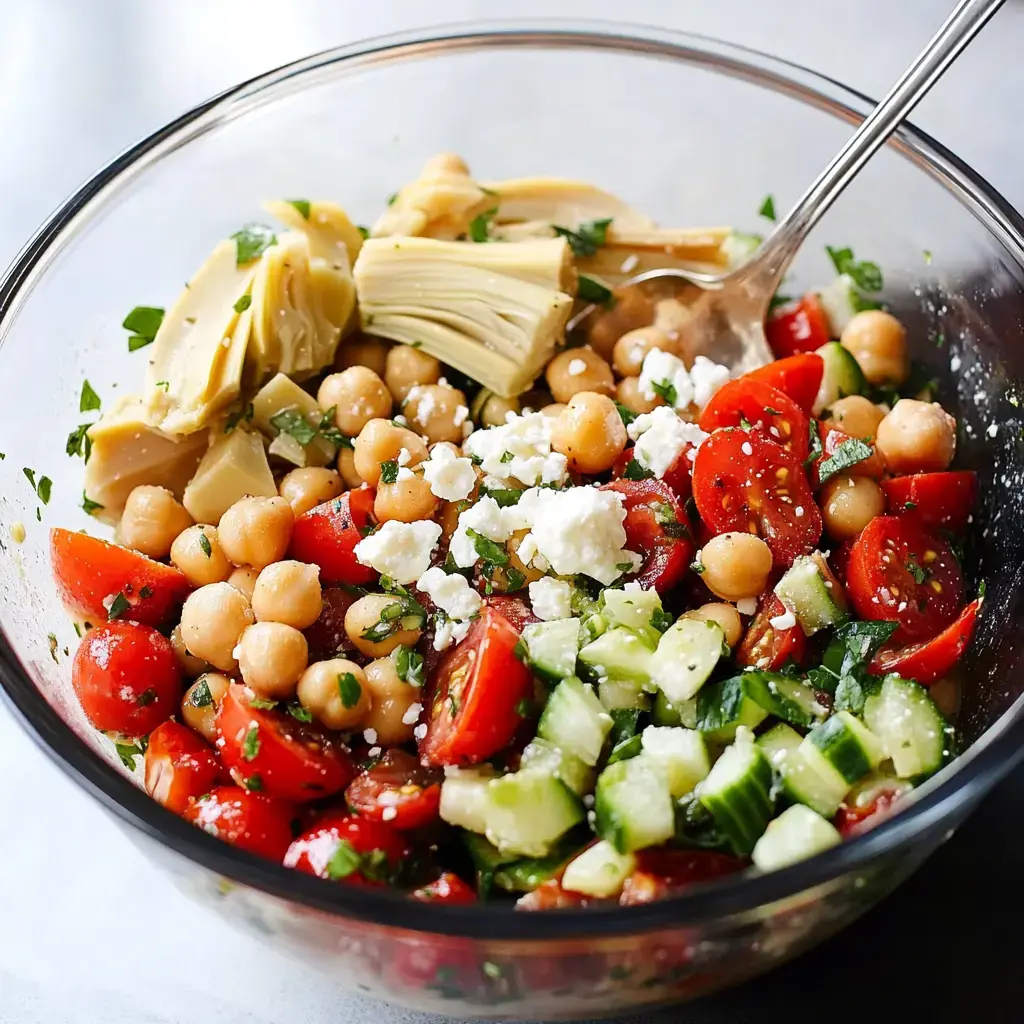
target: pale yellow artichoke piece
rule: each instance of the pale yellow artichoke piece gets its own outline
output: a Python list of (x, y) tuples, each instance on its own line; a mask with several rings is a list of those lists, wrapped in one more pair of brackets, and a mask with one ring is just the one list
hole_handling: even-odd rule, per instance
[(253, 263), (240, 268), (236, 264), (236, 244), (226, 239), (219, 244), (193, 277), (162, 321), (154, 342), (146, 374), (143, 396), (149, 420), (167, 434), (188, 434), (202, 429), (213, 417), (237, 398), (240, 392), (242, 363), (248, 339), (246, 326), (239, 330), (240, 313), (235, 307), (241, 297), (248, 292), (254, 273)]
[(84, 490), (87, 497), (103, 507), (93, 512), (95, 517), (112, 523), (118, 520), (130, 493), (137, 486), (146, 484), (166, 487), (180, 498), (207, 447), (207, 436), (205, 432), (175, 437), (165, 435), (147, 421), (145, 404), (140, 396), (131, 395), (120, 398), (88, 431), (91, 451), (85, 470)]
[(282, 412), (296, 410), (313, 427), (319, 426), (322, 416), (322, 412), (316, 400), (287, 376), (279, 373), (264, 385), (253, 399), (253, 425), (272, 440), (270, 454), (280, 455), (297, 466), (327, 466), (332, 462), (336, 452), (336, 447), (321, 436), (314, 437), (309, 443), (302, 445), (288, 434), (282, 434), (270, 420)]
[(225, 511), (240, 498), (247, 495), (273, 497), (278, 493), (260, 435), (238, 426), (228, 433), (222, 433), (214, 439), (184, 491), (183, 504), (198, 523), (217, 524)]

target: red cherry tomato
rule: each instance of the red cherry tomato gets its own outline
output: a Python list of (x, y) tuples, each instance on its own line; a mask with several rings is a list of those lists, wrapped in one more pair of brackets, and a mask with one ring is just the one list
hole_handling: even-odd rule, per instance
[(785, 394), (794, 401), (805, 414), (810, 415), (822, 381), (824, 370), (824, 363), (821, 357), (814, 352), (799, 354), (776, 360), (745, 375), (744, 379), (758, 381), (769, 385)]
[(377, 764), (360, 774), (346, 789), (345, 798), (349, 806), (364, 818), (375, 821), (384, 821), (397, 830), (412, 830), (438, 819), (442, 776), (440, 772), (421, 766), (413, 756), (401, 750), (389, 750)]
[(329, 796), (343, 789), (354, 777), (354, 768), (347, 752), (318, 728), (299, 721), (283, 711), (253, 707), (250, 702), (254, 695), (242, 684), (232, 683), (217, 710), (218, 748), (224, 763), (251, 783), (255, 776), (261, 790), (269, 795), (297, 802), (305, 802)]
[(853, 548), (853, 540), (846, 540), (833, 549), (829, 559), (835, 578), (845, 587), (850, 556)]
[(86, 633), (74, 657), (72, 668), (72, 683), (81, 706), (90, 722), (99, 730), (115, 732), (134, 737), (146, 735), (172, 715), (177, 708), (182, 690), (182, 675), (180, 665), (168, 640), (152, 627), (132, 622), (115, 621), (95, 627)]
[(495, 594), (488, 597), (486, 603), (502, 615), (518, 633), (522, 633), (524, 626), (541, 621), (523, 598), (512, 595), (503, 595)]
[(443, 872), (437, 879), (413, 891), (410, 896), (415, 900), (426, 902), (459, 905), (472, 904), (478, 902), (475, 890), (458, 876), (450, 872)]
[[(692, 484), (691, 477), (693, 461), (688, 457), (693, 445), (687, 444), (667, 470), (661, 479), (671, 488), (680, 502), (685, 503), (692, 493)], [(615, 462), (611, 474), (613, 480), (623, 479), (627, 467), (634, 457), (634, 446), (630, 445)]]
[(899, 622), (892, 639), (894, 643), (909, 643), (934, 637), (955, 620), (963, 602), (963, 582), (960, 568), (948, 544), (925, 530), (911, 517), (878, 516), (870, 522), (854, 542), (847, 571), (847, 592), (859, 616), (865, 619)]
[(238, 786), (225, 785), (214, 788), (210, 793), (192, 802), (184, 812), (185, 819), (214, 836), (241, 849), (278, 861), (286, 854), (292, 837), (291, 824), (294, 812), (287, 802), (249, 791)]
[[(816, 489), (820, 484), (820, 469), (823, 463), (834, 456), (839, 448), (845, 443), (854, 440), (849, 434), (835, 428), (827, 428), (820, 422), (817, 427), (822, 446), (822, 453), (815, 460), (809, 471), (810, 482)], [(855, 476), (864, 476), (878, 480), (885, 472), (884, 460), (872, 443), (865, 442), (871, 450), (871, 456), (853, 464), (842, 472)]]
[(289, 845), (283, 859), (284, 865), (320, 877), (352, 885), (369, 886), (387, 885), (409, 855), (409, 850), (401, 836), (385, 824), (346, 814), (327, 814)]
[(777, 359), (804, 353), (813, 352), (829, 341), (829, 329), (827, 317), (816, 295), (807, 292), (796, 304), (781, 308), (768, 317), (765, 327), (767, 341)]
[(796, 556), (813, 550), (822, 533), (822, 516), (811, 492), (801, 461), (791, 453), (754, 433), (736, 429), (716, 431), (698, 450), (694, 467), (694, 498), (702, 519), (715, 534), (734, 531), (753, 532), (762, 537), (772, 552), (776, 568), (787, 568)]
[(886, 497), (888, 510), (891, 515), (913, 514), (927, 529), (951, 531), (958, 534), (965, 532), (978, 492), (977, 477), (975, 471), (948, 471), (897, 477), (882, 482), (881, 487)]
[(766, 439), (782, 446), (802, 462), (809, 452), (808, 419), (797, 404), (785, 394), (766, 383), (753, 379), (749, 375), (727, 383), (715, 393), (701, 413), (699, 421), (700, 428), (709, 433), (719, 428), (740, 426), (744, 420), (753, 425), (750, 429)]
[(112, 600), (119, 594), (132, 606), (121, 617), (151, 625), (159, 625), (172, 619), (178, 611), (191, 589), (188, 579), (177, 569), (152, 560), (136, 552), (81, 533), (55, 528), (50, 531), (50, 554), (54, 577), (59, 595), (65, 607), (72, 616), (94, 624), (107, 621)]
[(150, 735), (144, 761), (144, 780), (147, 793), (164, 806), (178, 814), (183, 814), (192, 801), (211, 791), (224, 775), (222, 767), (212, 747), (188, 727), (173, 721), (167, 721), (158, 726)]
[(807, 652), (807, 638), (799, 624), (780, 631), (772, 626), (770, 620), (784, 614), (786, 609), (774, 592), (769, 592), (762, 600), (736, 652), (736, 660), (740, 665), (757, 668), (766, 671), (777, 671), (790, 661), (802, 664)]
[(878, 825), (893, 812), (895, 803), (912, 788), (907, 783), (892, 779), (891, 784), (884, 786), (872, 800), (863, 807), (853, 807), (843, 803), (833, 819), (833, 824), (844, 838), (849, 838), (866, 832)]
[(602, 486), (602, 490), (611, 490), (623, 495), (626, 514), (623, 524), (627, 549), (643, 555), (644, 561), (634, 578), (644, 588), (665, 592), (682, 578), (693, 557), (695, 547), (686, 514), (672, 489), (663, 481), (653, 479), (640, 481), (616, 480)]
[(895, 673), (927, 686), (948, 674), (960, 659), (972, 636), (981, 599), (976, 599), (965, 607), (956, 620), (942, 632), (930, 640), (900, 648), (886, 646), (877, 652), (870, 665), (870, 672), (880, 675)]
[(637, 854), (637, 869), (626, 879), (620, 899), (620, 904), (627, 905), (650, 902), (676, 893), (692, 885), (738, 872), (747, 866), (747, 861), (733, 855), (705, 850), (691, 850), (658, 847), (641, 850)]
[(434, 676), (429, 707), (428, 731), (418, 747), (423, 764), (438, 766), (478, 763), (498, 753), (508, 745), (521, 721), (520, 702), (533, 696), (533, 676), (515, 653), (520, 634), (500, 612), (488, 604), (483, 610), (467, 636), (446, 655)]
[(349, 654), (355, 649), (344, 628), (344, 620), (347, 609), (358, 599), (358, 593), (341, 587), (325, 587), (322, 592), (322, 603), (320, 616), (314, 624), (303, 631), (308, 646), (310, 663), (322, 660), (328, 660)]
[(585, 906), (599, 901), (592, 897), (563, 889), (560, 882), (556, 877), (544, 882), (533, 891), (524, 895), (517, 900), (516, 905), (517, 909), (533, 911), (542, 910), (554, 910)]
[(301, 515), (295, 520), (290, 551), (291, 558), (320, 566), (322, 582), (360, 585), (375, 581), (378, 575), (375, 570), (358, 562), (354, 553), (355, 546), (363, 539), (364, 531), (374, 523), (372, 514), (375, 493), (372, 488), (357, 488), (319, 505)]

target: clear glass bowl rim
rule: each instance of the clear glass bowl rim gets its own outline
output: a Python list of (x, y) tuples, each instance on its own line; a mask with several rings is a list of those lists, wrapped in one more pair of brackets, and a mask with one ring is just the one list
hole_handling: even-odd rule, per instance
[[(743, 913), (819, 887), (911, 845), (919, 834), (934, 828), (958, 805), (979, 799), (1024, 756), (1024, 696), (1018, 699), (956, 763), (954, 768), (923, 787), (906, 810), (867, 833), (802, 863), (764, 875), (743, 875), (694, 886), (684, 894), (636, 907), (597, 907), (526, 914), (504, 904), (447, 908), (413, 901), (395, 891), (363, 889), (328, 883), (228, 846), (172, 814), (101, 759), (67, 726), (34, 685), (4, 635), (0, 632), (0, 681), (5, 701), (30, 736), (59, 767), (118, 818), (160, 844), (226, 878), (309, 908), (374, 924), (433, 934), (522, 941), (641, 932), (696, 924)], [(320, 71), (341, 64), (369, 66), (487, 47), (537, 46), (611, 50), (695, 63), (785, 94), (857, 124), (876, 102), (826, 76), (759, 51), (699, 35), (646, 26), (577, 19), (526, 19), (456, 23), (395, 33), (320, 52), (254, 78), (200, 104), (118, 156), (65, 201), (21, 251), (0, 281), (0, 347), (20, 308), (51, 261), (104, 202), (140, 171), (220, 124), (282, 94), (302, 87)], [(1024, 218), (985, 180), (930, 136), (906, 122), (889, 143), (963, 203), (1020, 266), (1024, 268)]]

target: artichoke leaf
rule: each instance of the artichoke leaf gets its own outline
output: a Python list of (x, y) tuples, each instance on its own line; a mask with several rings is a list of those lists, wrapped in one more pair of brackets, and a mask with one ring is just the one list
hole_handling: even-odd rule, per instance
[(295, 442), (298, 447), (288, 444), (288, 440), (295, 441), (290, 436), (275, 447), (274, 443), (282, 436), (272, 422), (272, 418), (285, 411), (294, 410), (300, 413), (312, 427), (319, 426), (323, 414), (316, 399), (284, 374), (280, 372), (264, 385), (253, 399), (253, 425), (271, 441), (270, 454), (279, 454), (296, 465), (320, 467), (330, 465), (335, 455), (336, 447), (322, 436), (317, 436), (304, 445)]
[(279, 494), (269, 465), (261, 436), (238, 425), (229, 433), (221, 433), (215, 436), (184, 491), (183, 504), (197, 523), (217, 524), (225, 511), (238, 500), (247, 495), (273, 497)]

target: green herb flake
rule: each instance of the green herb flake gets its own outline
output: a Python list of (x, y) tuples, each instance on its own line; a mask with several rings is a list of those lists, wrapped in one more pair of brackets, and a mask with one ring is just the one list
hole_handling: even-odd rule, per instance
[(150, 687), (137, 696), (136, 700), (136, 704), (142, 707), (145, 707), (153, 703), (157, 698), (157, 694), (155, 689)]
[(931, 571), (921, 566), (911, 557), (906, 564), (906, 568), (908, 572), (912, 577), (917, 585), (924, 584), (931, 575)]
[(337, 843), (331, 856), (326, 865), (327, 876), (334, 881), (346, 878), (359, 871), (362, 863), (362, 858), (349, 841), (341, 839)]
[(36, 489), (37, 495), (44, 505), (48, 504), (50, 500), (52, 492), (52, 482), (49, 477), (44, 476), (39, 479), (38, 485)]
[(80, 397), (79, 410), (81, 412), (97, 411), (101, 409), (101, 400), (87, 379), (83, 383)]
[(776, 221), (776, 214), (775, 203), (773, 195), (768, 194), (764, 199), (758, 211), (758, 215), (774, 222)]
[(469, 225), (469, 236), (472, 241), (476, 243), (486, 243), (489, 239), (492, 219), (497, 212), (497, 208), (493, 208), (482, 212), (472, 219)]
[(980, 580), (978, 587), (977, 596), (979, 600), (983, 599), (985, 597), (987, 590), (987, 584), (985, 580)]
[(926, 265), (931, 265), (933, 256), (932, 252), (926, 249), (922, 251), (923, 258)]
[(236, 264), (240, 267), (258, 258), (271, 246), (277, 244), (277, 238), (273, 231), (270, 227), (255, 222), (251, 222), (244, 225), (242, 229), (229, 237), (236, 243)]
[(88, 498), (87, 495), (83, 489), (82, 496), (82, 508), (87, 514), (92, 515), (96, 512), (104, 509), (103, 505)]
[(580, 257), (590, 257), (597, 253), (598, 248), (606, 244), (608, 226), (612, 223), (612, 218), (604, 218), (582, 223), (575, 231), (570, 229), (556, 225), (552, 225), (552, 229), (556, 236), (565, 238), (575, 256)]
[(252, 303), (252, 296), (249, 294), (244, 294), (234, 303), (233, 307), (234, 311), (240, 314), (242, 313), (250, 307)]
[(208, 682), (204, 679), (200, 679), (193, 687), (189, 698), (189, 702), (193, 707), (200, 708), (211, 706), (213, 703), (213, 697), (209, 687)]
[(242, 783), (245, 789), (251, 792), (258, 792), (263, 790), (263, 785), (261, 777), (256, 772), (252, 775), (242, 779)]
[(312, 714), (304, 707), (297, 702), (290, 702), (286, 707), (287, 713), (297, 720), (304, 723), (308, 723), (312, 722), (313, 718)]
[(131, 605), (125, 596), (123, 592), (118, 592), (113, 599), (108, 610), (108, 620), (113, 621), (119, 618), (131, 609)]
[(296, 209), (297, 212), (302, 216), (304, 220), (309, 220), (311, 209), (311, 204), (309, 200), (301, 199), (288, 199), (287, 202)]
[(243, 420), (250, 421), (254, 418), (254, 405), (250, 402), (245, 408), (236, 410), (227, 415), (225, 422), (224, 432), (229, 433), (237, 427)]
[(662, 398), (667, 405), (674, 408), (676, 404), (678, 396), (677, 390), (674, 384), (666, 379), (662, 381), (652, 381), (650, 385), (655, 394)]
[(343, 434), (336, 424), (337, 405), (331, 407), (322, 414), (318, 427), (319, 436), (323, 438), (329, 443), (340, 448), (354, 449), (354, 442), (351, 438)]
[(257, 697), (253, 697), (249, 699), (249, 706), (258, 710), (272, 710), (276, 708), (278, 702), (274, 700)]
[(869, 261), (856, 261), (852, 250), (848, 248), (837, 249), (826, 245), (826, 249), (838, 274), (846, 274), (853, 279), (858, 288), (868, 292), (877, 292), (883, 289), (883, 275), (877, 264)]
[(359, 702), (362, 696), (362, 687), (352, 672), (344, 672), (337, 677), (338, 692), (343, 705), (347, 710), (355, 707)]
[(212, 558), (212, 547), (210, 542), (204, 531), (200, 528), (199, 535), (199, 545), (205, 556), (208, 558)]
[(874, 450), (871, 446), (856, 438), (850, 438), (841, 443), (830, 456), (820, 463), (818, 467), (818, 474), (819, 482), (823, 483), (837, 474), (844, 471), (852, 466), (872, 457)]
[(297, 409), (285, 409), (269, 418), (271, 425), (280, 433), (290, 434), (299, 444), (307, 445), (317, 436), (318, 427), (311, 425)]
[(773, 312), (779, 308), (787, 305), (793, 301), (793, 296), (786, 295), (778, 292), (771, 297), (769, 304), (769, 312)]
[(364, 240), (368, 239), (370, 236), (370, 229), (363, 225), (356, 225), (358, 231), (361, 236)]
[(136, 758), (144, 755), (145, 751), (138, 744), (134, 744), (115, 743), (115, 750), (123, 765), (130, 771), (136, 770)]
[(58, 639), (54, 633), (50, 632), (47, 636), (51, 658), (56, 662), (58, 662), (57, 652), (58, 648)]
[(155, 338), (165, 315), (165, 310), (159, 307), (137, 306), (129, 312), (122, 323), (122, 327), (130, 332), (128, 343), (129, 352), (133, 352), (152, 343)]
[(653, 472), (647, 468), (635, 458), (632, 458), (626, 465), (623, 471), (623, 478), (632, 481), (636, 481), (653, 478)]
[(259, 726), (253, 723), (249, 728), (244, 737), (242, 748), (243, 757), (247, 761), (251, 761), (255, 759), (259, 752), (261, 746), (261, 742), (259, 738)]
[(421, 687), (425, 684), (424, 657), (410, 646), (404, 645), (399, 645), (393, 655), (397, 675), (403, 681), (410, 685)]
[(700, 561), (694, 560), (696, 561), (691, 562), (689, 567), (692, 571), (698, 575), (703, 575), (706, 571), (704, 566)]
[(93, 424), (81, 424), (68, 435), (66, 442), (66, 454), (71, 457), (80, 456), (87, 462), (91, 454), (92, 444), (87, 432)]
[(394, 204), (398, 197), (398, 192), (394, 192), (386, 198), (386, 205), (390, 207)]
[(481, 966), (482, 971), (489, 979), (496, 980), (503, 978), (503, 972), (500, 966), (491, 961), (484, 961)]
[(386, 484), (392, 484), (396, 483), (398, 478), (399, 466), (397, 460), (389, 460), (381, 463), (380, 482)]
[(509, 556), (504, 546), (488, 538), (471, 528), (467, 528), (466, 535), (473, 542), (476, 553), (481, 560), (495, 566), (503, 566), (508, 564)]
[(615, 405), (624, 426), (628, 427), (637, 418), (637, 414), (635, 413), (620, 402), (616, 401)]
[(139, 590), (139, 595), (140, 599), (147, 599), (150, 597), (152, 597), (154, 592), (151, 586), (145, 585)]
[(165, 380), (155, 382), (155, 387), (162, 389), (165, 393), (169, 391), (170, 382)]
[(583, 302), (610, 307), (614, 305), (614, 295), (609, 288), (592, 277), (580, 273), (578, 280), (577, 298)]
[(818, 427), (817, 421), (812, 417), (809, 421), (808, 431), (809, 453), (804, 462), (804, 467), (809, 467), (815, 463), (819, 457), (823, 456), (824, 450)]

